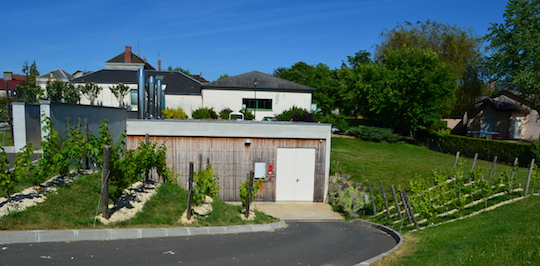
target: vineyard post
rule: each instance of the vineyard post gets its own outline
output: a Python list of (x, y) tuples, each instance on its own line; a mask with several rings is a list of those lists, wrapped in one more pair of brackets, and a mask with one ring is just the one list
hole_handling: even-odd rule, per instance
[(475, 153), (472, 166), (471, 170), (474, 171), (475, 169), (478, 157), (478, 153)]
[(401, 190), (400, 191), (400, 192), (404, 207), (406, 215), (407, 215), (409, 222), (409, 223), (413, 223), (411, 212), (411, 210), (410, 210), (406, 200), (405, 195), (404, 196), (405, 191)]
[(186, 215), (187, 220), (190, 220), (191, 218), (192, 213), (193, 193), (193, 176), (194, 178), (193, 169), (193, 162), (190, 162), (189, 169), (188, 189), (188, 202), (187, 206)]
[(524, 197), (527, 197), (528, 195), (528, 194), (532, 172), (534, 168), (535, 159), (533, 158), (531, 161), (530, 167), (527, 179), (526, 187)]
[(248, 188), (248, 195), (246, 200), (247, 202), (247, 204), (245, 212), (245, 218), (249, 218), (250, 207), (251, 201), (252, 190), (253, 184), (254, 173), (252, 170), (249, 175)]
[(378, 214), (377, 213), (377, 211), (374, 197), (372, 189), (372, 187), (370, 184), (369, 187), (370, 193), (372, 205), (374, 215)]
[(381, 190), (385, 205), (386, 209), (387, 217), (390, 218), (390, 214), (388, 202), (387, 198), (385, 193), (384, 186), (381, 182), (380, 185)]
[[(145, 174), (145, 181), (148, 181), (150, 178), (149, 173), (149, 169), (146, 169)], [(145, 134), (145, 144), (148, 145), (150, 143), (149, 134)]]
[(489, 182), (493, 181), (492, 180), (492, 176), (495, 170), (498, 157), (496, 154), (493, 159), (493, 160), (489, 176)]
[[(87, 140), (89, 139), (89, 127), (88, 118), (84, 118), (84, 133)], [(88, 154), (85, 148), (84, 159), (84, 165), (85, 169), (90, 169)]]
[(391, 185), (391, 188), (395, 205), (399, 219), (402, 220), (403, 220), (403, 218), (401, 212), (400, 206), (396, 193), (394, 185)]
[(454, 163), (454, 168), (457, 167), (460, 154), (459, 150), (458, 152), (457, 150)]
[(518, 164), (518, 157), (515, 157), (515, 158), (511, 174), (511, 178), (513, 179), (515, 174), (515, 169)]
[(110, 171), (110, 158), (111, 148), (109, 145), (105, 145), (103, 149), (103, 156), (102, 179), (102, 188), (101, 192), (102, 208), (102, 214), (105, 219), (109, 219), (110, 218), (110, 214), (108, 208), (108, 186)]
[(412, 220), (416, 228), (416, 229), (420, 229), (416, 219), (414, 215), (414, 210), (413, 212), (412, 206), (409, 200), (405, 191), (403, 191), (404, 200), (405, 200), (407, 207), (409, 210), (411, 217)]

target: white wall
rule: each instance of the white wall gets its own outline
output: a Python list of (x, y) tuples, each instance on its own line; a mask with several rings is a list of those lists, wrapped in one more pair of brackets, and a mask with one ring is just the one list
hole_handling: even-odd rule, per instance
[(203, 107), (213, 107), (217, 113), (226, 108), (230, 108), (234, 111), (238, 111), (242, 109), (242, 98), (259, 99), (272, 99), (272, 111), (258, 110), (255, 112), (256, 120), (262, 120), (263, 117), (268, 116), (274, 116), (280, 114), (284, 111), (289, 109), (294, 106), (303, 108), (309, 111), (311, 108), (312, 94), (308, 92), (304, 93), (294, 92), (250, 91), (242, 90), (224, 90), (208, 89), (206, 88), (202, 90), (203, 102)]
[[(202, 106), (202, 97), (199, 95), (165, 95), (165, 108), (171, 109), (182, 108), (188, 117), (191, 117), (191, 113)], [(215, 111), (219, 113), (219, 110)]]

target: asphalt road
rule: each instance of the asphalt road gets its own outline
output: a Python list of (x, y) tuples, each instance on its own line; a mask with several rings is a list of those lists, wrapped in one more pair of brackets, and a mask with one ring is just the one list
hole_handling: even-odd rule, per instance
[(288, 227), (271, 232), (219, 235), (207, 235), (184, 237), (173, 237), (127, 240), (103, 241), (82, 241), (66, 243), (0, 244), (0, 265), (169, 265), (183, 264), (188, 265), (354, 265), (387, 251), (395, 246), (396, 242), (391, 236), (370, 227), (343, 221), (331, 222), (287, 222)]

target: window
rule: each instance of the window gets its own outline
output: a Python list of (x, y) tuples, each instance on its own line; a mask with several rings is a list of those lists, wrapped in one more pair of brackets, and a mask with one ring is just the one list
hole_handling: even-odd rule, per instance
[(272, 110), (272, 99), (248, 99), (244, 98), (242, 103), (247, 109), (262, 110)]
[(138, 90), (131, 90), (131, 95), (130, 93), (131, 99), (131, 105), (134, 106), (138, 106)]

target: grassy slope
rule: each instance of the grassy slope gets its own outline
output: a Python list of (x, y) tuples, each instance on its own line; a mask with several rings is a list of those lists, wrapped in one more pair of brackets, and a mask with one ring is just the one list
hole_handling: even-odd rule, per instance
[[(387, 185), (393, 184), (397, 186), (408, 187), (409, 180), (419, 174), (426, 175), (435, 170), (452, 167), (455, 159), (454, 155), (438, 153), (427, 149), (423, 147), (404, 143), (396, 143), (392, 144), (383, 142), (379, 143), (363, 141), (357, 139), (343, 138), (332, 138), (331, 163), (331, 168), (333, 172), (351, 175), (354, 181), (374, 184), (383, 183)], [(477, 160), (477, 166), (486, 170), (491, 168), (491, 162)], [(497, 164), (496, 173), (511, 169), (508, 165)], [(521, 169), (518, 176), (518, 180), (523, 183), (526, 175), (526, 169)], [(461, 158), (462, 164), (472, 166), (472, 159), (468, 158)]]
[(408, 239), (412, 239), (412, 243), (406, 243), (405, 252), (398, 257), (391, 257), (380, 262), (379, 265), (455, 265), (459, 264), (472, 265), (540, 265), (540, 213), (538, 209), (540, 202), (540, 197), (534, 196), (470, 218), (436, 227), (426, 229), (420, 232), (408, 233)]
[[(406, 242), (395, 254), (377, 263), (377, 265), (455, 265), (459, 264), (474, 265), (540, 265), (540, 214), (537, 207), (540, 203), (540, 197), (534, 196), (467, 219), (427, 229), (420, 232), (412, 232), (404, 234)], [(452, 167), (454, 160), (454, 156), (430, 151), (422, 147), (406, 144), (394, 144), (366, 142), (354, 139), (332, 138), (332, 168), (343, 174), (350, 174), (354, 180), (362, 182), (393, 184), (407, 186), (408, 181), (418, 173), (427, 174), (432, 170)], [(528, 169), (519, 169), (517, 181), (524, 184)], [(477, 165), (482, 168), (489, 169), (492, 162), (478, 161)], [(506, 165), (497, 165), (497, 173), (511, 168)], [(471, 165), (472, 159), (463, 158), (463, 164)]]

